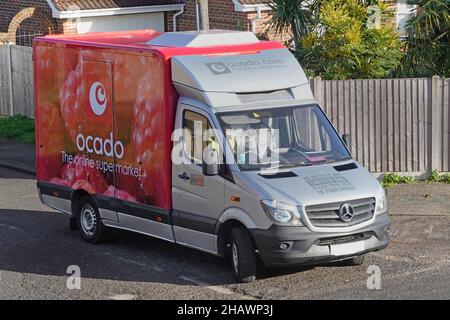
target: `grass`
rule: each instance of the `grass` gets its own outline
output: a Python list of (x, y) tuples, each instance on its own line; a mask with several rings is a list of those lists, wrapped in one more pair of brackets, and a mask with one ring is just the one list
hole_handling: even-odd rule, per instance
[(439, 182), (443, 183), (450, 184), (450, 174), (441, 174), (439, 173), (435, 170), (434, 169), (431, 173), (430, 177), (427, 180), (427, 181), (432, 182)]
[(383, 178), (382, 183), (383, 187), (389, 187), (398, 184), (409, 184), (415, 182), (414, 178), (410, 176), (401, 176), (397, 174), (393, 173), (387, 173)]
[[(419, 181), (410, 176), (403, 176), (393, 173), (387, 173), (383, 178), (382, 183), (383, 187), (390, 187), (394, 185), (401, 184), (408, 184), (416, 182), (418, 182)], [(425, 181), (426, 182), (436, 182), (441, 183), (450, 184), (450, 174), (441, 174), (439, 173), (435, 170), (433, 170), (430, 175)]]
[(0, 117), (0, 137), (8, 138), (18, 142), (27, 143), (35, 143), (35, 133), (34, 120), (23, 116), (14, 116), (12, 117)]

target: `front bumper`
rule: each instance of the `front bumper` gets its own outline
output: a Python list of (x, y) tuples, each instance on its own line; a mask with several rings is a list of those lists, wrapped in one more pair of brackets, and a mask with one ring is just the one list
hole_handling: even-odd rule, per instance
[[(363, 228), (347, 233), (325, 233), (313, 232), (305, 227), (296, 227), (272, 225), (269, 229), (251, 229), (259, 254), (263, 262), (268, 266), (292, 266), (299, 265), (316, 264), (343, 260), (358, 256), (369, 252), (376, 251), (386, 248), (390, 241), (388, 231), (390, 224), (390, 219), (387, 213), (377, 217), (373, 223)], [(357, 241), (364, 241), (364, 250), (344, 255), (333, 255), (331, 251), (331, 246), (344, 243), (356, 242)], [(284, 250), (279, 249), (282, 242), (288, 244), (289, 248)]]

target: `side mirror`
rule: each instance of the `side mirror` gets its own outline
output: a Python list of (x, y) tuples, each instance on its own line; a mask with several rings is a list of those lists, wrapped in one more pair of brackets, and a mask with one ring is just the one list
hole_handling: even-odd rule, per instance
[(347, 147), (350, 148), (351, 146), (351, 138), (350, 134), (343, 134), (342, 137), (342, 139)]
[(208, 176), (214, 176), (219, 174), (219, 157), (218, 152), (213, 149), (208, 149), (208, 147), (205, 151), (204, 156), (202, 167), (202, 169), (203, 175)]

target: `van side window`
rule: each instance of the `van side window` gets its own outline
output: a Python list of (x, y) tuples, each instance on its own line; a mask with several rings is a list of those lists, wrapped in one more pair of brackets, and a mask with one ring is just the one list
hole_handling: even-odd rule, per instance
[(203, 164), (203, 152), (207, 146), (211, 144), (215, 146), (216, 142), (216, 138), (212, 132), (212, 127), (207, 118), (201, 114), (187, 110), (183, 113), (183, 139), (186, 153), (191, 162), (197, 164)]

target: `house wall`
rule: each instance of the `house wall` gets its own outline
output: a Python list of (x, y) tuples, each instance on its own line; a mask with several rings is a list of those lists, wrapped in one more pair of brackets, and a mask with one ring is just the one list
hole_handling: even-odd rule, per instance
[[(240, 12), (236, 11), (232, 0), (208, 0), (209, 7), (210, 29), (222, 29), (231, 30), (252, 31), (252, 20), (256, 18), (257, 14), (256, 12)], [(187, 0), (184, 13), (177, 18), (177, 31), (197, 30), (196, 19), (196, 0)], [(283, 35), (276, 35), (267, 28), (267, 22), (270, 20), (271, 16), (270, 12), (263, 11), (261, 15), (261, 20), (256, 21), (256, 33), (261, 34), (266, 33), (271, 40), (277, 40), (283, 42), (290, 38), (287, 34)], [(173, 31), (173, 16), (176, 12), (171, 12), (166, 14), (166, 31)]]
[(0, 33), (8, 33), (8, 41), (15, 41), (15, 37), (24, 34), (39, 34), (58, 33), (62, 32), (63, 28), (62, 22), (53, 19), (51, 10), (46, 0), (12, 0), (8, 1), (0, 1)]
[[(217, 29), (242, 30), (249, 30), (250, 26), (250, 22), (247, 17), (247, 14), (240, 12), (235, 12), (232, 0), (209, 0), (209, 7), (210, 29)], [(187, 0), (184, 13), (177, 18), (177, 27), (178, 31), (197, 30), (196, 21), (196, 0)], [(167, 30), (172, 32), (172, 17), (174, 13), (172, 12), (167, 14)]]
[(79, 18), (76, 25), (78, 33), (95, 32), (108, 32), (129, 30), (152, 29), (159, 31), (164, 31), (165, 26), (164, 21), (164, 12), (156, 12), (154, 13), (149, 13), (131, 14), (111, 16), (91, 17)]

